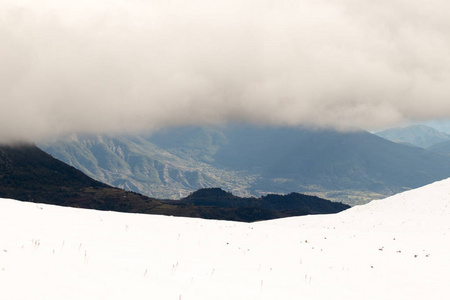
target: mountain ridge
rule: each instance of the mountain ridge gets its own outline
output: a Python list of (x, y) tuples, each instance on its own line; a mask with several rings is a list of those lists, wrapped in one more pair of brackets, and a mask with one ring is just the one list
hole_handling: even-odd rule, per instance
[(429, 126), (420, 124), (403, 127), (391, 128), (376, 133), (374, 134), (394, 142), (410, 144), (419, 147), (426, 149), (438, 143), (450, 140), (450, 135), (446, 133), (440, 131)]

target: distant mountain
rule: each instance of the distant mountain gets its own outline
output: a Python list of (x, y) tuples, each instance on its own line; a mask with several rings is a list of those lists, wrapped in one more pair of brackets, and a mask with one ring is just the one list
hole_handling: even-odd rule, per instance
[[(204, 204), (181, 201), (159, 200), (150, 198), (133, 192), (129, 192), (106, 185), (90, 178), (78, 170), (52, 157), (33, 145), (18, 145), (12, 146), (0, 145), (0, 198), (10, 198), (25, 201), (75, 207), (138, 213), (156, 214), (242, 221), (246, 222), (309, 214), (324, 213), (332, 213), (346, 209), (348, 206), (320, 199), (299, 195), (293, 200), (286, 196), (281, 196), (273, 201), (280, 201), (283, 205), (276, 204), (260, 206), (258, 199), (253, 199), (251, 203), (233, 196), (232, 204), (223, 203), (223, 197), (210, 194), (208, 198), (211, 203), (222, 203), (221, 205)], [(299, 209), (299, 201), (304, 201), (306, 198), (306, 203)]]
[(330, 130), (313, 131), (283, 128), (240, 128), (227, 133), (228, 141), (215, 155), (215, 166), (231, 167), (236, 170), (250, 170), (260, 175), (253, 185), (254, 189), (263, 193), (269, 191), (277, 193), (287, 193), (291, 191), (340, 191), (344, 193), (348, 191), (363, 191), (381, 194), (395, 193), (406, 189), (418, 187), (450, 176), (450, 159), (418, 148), (393, 143), (364, 131), (342, 133)]
[[(294, 128), (264, 128), (242, 125), (214, 128), (188, 127), (170, 129), (147, 136), (122, 136), (120, 141), (109, 137), (99, 137), (69, 141), (62, 139), (54, 143), (40, 145), (43, 149), (58, 158), (81, 169), (96, 166), (90, 172), (96, 179), (152, 196), (179, 198), (199, 188), (220, 187), (242, 197), (266, 195), (272, 193), (288, 194), (292, 192), (306, 193), (351, 204), (358, 204), (430, 183), (450, 176), (450, 158), (415, 147), (394, 143), (364, 131), (343, 133), (330, 130), (313, 130)], [(110, 179), (105, 173), (114, 173), (129, 185), (121, 185), (120, 181)], [(112, 160), (107, 164), (100, 164), (106, 157)], [(73, 153), (79, 153), (83, 157), (78, 159)], [(141, 176), (139, 182), (134, 178)], [(151, 171), (153, 166), (158, 171)], [(157, 166), (163, 166), (159, 171)]]
[[(293, 191), (313, 193), (329, 198), (337, 199), (353, 204), (416, 187), (450, 176), (450, 162), (448, 158), (421, 149), (393, 143), (364, 131), (343, 133), (330, 130), (313, 130), (290, 128), (263, 128), (241, 125), (214, 129), (189, 127), (173, 129), (151, 136), (147, 138), (157, 146), (177, 155), (191, 154), (194, 150), (201, 154), (200, 148), (211, 153), (209, 158), (210, 164), (218, 169), (231, 170), (254, 175), (255, 180), (251, 182), (249, 190), (252, 195), (263, 195), (269, 193), (289, 193)], [(204, 148), (200, 142), (202, 135), (204, 140), (212, 141)]]
[(450, 155), (450, 141), (445, 141), (433, 145), (428, 148), (429, 151), (446, 155)]
[(375, 133), (377, 135), (384, 138), (394, 142), (410, 144), (419, 147), (426, 149), (435, 144), (450, 140), (450, 135), (439, 131), (431, 127), (424, 125), (412, 125), (407, 127), (397, 128), (393, 128), (382, 131)]
[(197, 136), (193, 133), (187, 137), (176, 136), (177, 139), (188, 138), (183, 145), (179, 147), (167, 139), (164, 146), (155, 145), (152, 141), (136, 135), (123, 135), (119, 136), (101, 135), (74, 135), (51, 142), (40, 142), (39, 147), (53, 156), (82, 171), (90, 177), (113, 186), (159, 198), (179, 199), (200, 188), (219, 186), (244, 196), (249, 194), (240, 191), (247, 189), (247, 183), (249, 179), (245, 179), (236, 172), (216, 169), (210, 163), (217, 147), (211, 137), (206, 135)]

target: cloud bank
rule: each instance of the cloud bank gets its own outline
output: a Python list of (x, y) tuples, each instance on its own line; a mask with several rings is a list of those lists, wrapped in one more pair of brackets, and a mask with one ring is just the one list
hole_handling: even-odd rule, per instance
[(13, 139), (32, 140), (73, 132), (113, 132), (156, 129), (171, 126), (242, 121), (260, 124), (291, 126), (303, 125), (345, 128), (352, 126), (374, 128), (405, 121), (450, 117), (450, 17), (450, 2), (442, 0), (382, 0), (378, 1), (360, 0), (287, 0), (283, 1), (269, 0), (83, 0), (77, 1), (55, 0), (2, 0), (0, 7), (0, 142)]

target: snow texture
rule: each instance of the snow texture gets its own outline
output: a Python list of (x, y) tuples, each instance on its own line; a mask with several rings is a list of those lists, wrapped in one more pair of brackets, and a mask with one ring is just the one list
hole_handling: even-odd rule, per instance
[(446, 179), (427, 186), (353, 208), (335, 215), (321, 215), (289, 218), (249, 224), (245, 223), (95, 211), (21, 202), (0, 198), (0, 299), (109, 299), (172, 299), (176, 300), (233, 299), (449, 299), (450, 290), (450, 180)]

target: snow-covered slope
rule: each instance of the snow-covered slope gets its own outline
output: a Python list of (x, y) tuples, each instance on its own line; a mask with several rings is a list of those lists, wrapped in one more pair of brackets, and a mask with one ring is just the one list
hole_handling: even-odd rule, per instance
[(175, 299), (228, 299), (449, 299), (450, 292), (450, 180), (444, 180), (422, 188), (353, 208), (336, 215), (297, 217), (251, 224), (231, 222), (83, 210), (0, 199), (0, 299)]

